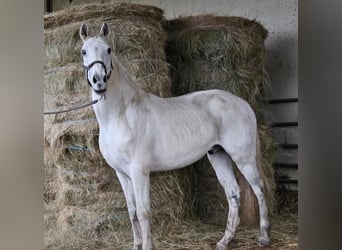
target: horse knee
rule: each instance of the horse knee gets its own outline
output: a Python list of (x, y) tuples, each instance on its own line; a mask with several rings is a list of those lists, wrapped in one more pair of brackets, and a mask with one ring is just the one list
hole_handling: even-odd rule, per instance
[(136, 214), (139, 221), (149, 219), (150, 217), (150, 211), (146, 208), (138, 208)]

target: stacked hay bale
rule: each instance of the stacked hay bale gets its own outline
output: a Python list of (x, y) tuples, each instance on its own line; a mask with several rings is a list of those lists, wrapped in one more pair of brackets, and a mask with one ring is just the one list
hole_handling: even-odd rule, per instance
[[(82, 249), (87, 246), (91, 249), (98, 249), (114, 242), (131, 242), (130, 227), (124, 195), (114, 172), (105, 162), (98, 149), (98, 126), (92, 108), (88, 107), (80, 110), (45, 117), (44, 123), (45, 143), (45, 163), (46, 181), (45, 185), (46, 229), (46, 243), (52, 248)], [(79, 36), (79, 26), (85, 21), (94, 32), (98, 32), (103, 22), (107, 22), (111, 29), (110, 38), (113, 52), (134, 77), (151, 92), (157, 95), (166, 97), (171, 95), (171, 84), (164, 50), (166, 34), (162, 27), (163, 11), (155, 7), (129, 4), (91, 4), (80, 6), (75, 6), (44, 16), (45, 58), (44, 101), (45, 110), (54, 110), (80, 104), (90, 100), (90, 91), (84, 75), (80, 53), (81, 43)], [(181, 179), (179, 172), (168, 172), (152, 175), (151, 182), (152, 215), (153, 223), (164, 221), (168, 223), (184, 218), (186, 193), (189, 188), (185, 188), (187, 181)], [(128, 233), (128, 239), (118, 241), (118, 236), (113, 234), (119, 228)], [(104, 235), (111, 236), (111, 240), (103, 239)], [(122, 249), (122, 245), (117, 245), (117, 249)]]
[[(173, 94), (178, 95), (199, 90), (212, 89), (222, 89), (230, 91), (248, 101), (256, 113), (259, 123), (258, 131), (260, 136), (263, 159), (263, 178), (270, 208), (272, 211), (273, 189), (274, 183), (273, 178), (272, 163), (275, 147), (268, 128), (263, 125), (262, 111), (262, 94), (268, 82), (268, 75), (265, 69), (265, 54), (264, 41), (268, 32), (257, 22), (238, 17), (228, 17), (209, 15), (183, 17), (165, 22), (165, 26), (168, 32), (167, 54), (168, 60), (172, 67)], [(209, 161), (205, 158), (195, 164), (192, 170), (193, 182), (194, 202), (198, 215), (206, 222), (225, 225), (228, 208), (222, 187), (218, 184), (216, 176), (210, 165)], [(236, 171), (241, 189), (241, 222), (247, 224), (254, 224), (258, 218), (258, 212), (257, 203), (252, 191), (242, 175)]]

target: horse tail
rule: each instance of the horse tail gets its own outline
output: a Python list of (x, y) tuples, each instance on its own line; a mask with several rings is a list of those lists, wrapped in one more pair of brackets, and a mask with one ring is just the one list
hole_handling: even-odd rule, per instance
[[(263, 133), (260, 128), (257, 133), (256, 144), (256, 161), (257, 167), (259, 171), (262, 182), (262, 186), (268, 208), (268, 210), (272, 212), (274, 203), (274, 189), (275, 185), (273, 176), (272, 165), (268, 166), (265, 166), (263, 158), (262, 147), (259, 136), (259, 133)], [(272, 161), (270, 161), (269, 164), (272, 164)]]

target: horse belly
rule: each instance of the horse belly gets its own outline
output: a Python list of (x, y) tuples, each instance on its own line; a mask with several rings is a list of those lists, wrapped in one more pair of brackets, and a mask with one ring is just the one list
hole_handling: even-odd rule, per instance
[(206, 124), (201, 124), (204, 126), (199, 126), (193, 125), (192, 128), (184, 129), (184, 128), (174, 132), (172, 136), (162, 135), (161, 134), (159, 144), (155, 147), (156, 163), (155, 167), (152, 171), (166, 170), (170, 170), (179, 168), (184, 167), (193, 163), (198, 160), (205, 155), (210, 148), (217, 143), (218, 137), (218, 131), (216, 131), (216, 127), (211, 123)]

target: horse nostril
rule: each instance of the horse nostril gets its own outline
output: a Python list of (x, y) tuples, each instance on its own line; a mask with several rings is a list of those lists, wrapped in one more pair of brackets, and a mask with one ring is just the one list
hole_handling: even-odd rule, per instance
[(106, 84), (107, 78), (107, 76), (104, 76), (103, 79), (103, 80)]
[(97, 81), (98, 80), (94, 77), (96, 76), (93, 77), (93, 82), (96, 83)]

